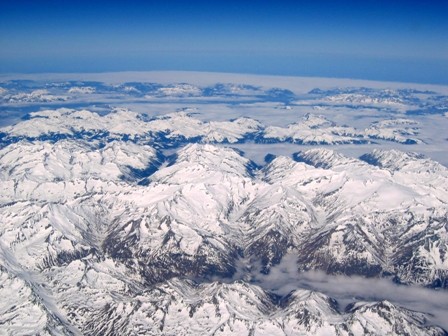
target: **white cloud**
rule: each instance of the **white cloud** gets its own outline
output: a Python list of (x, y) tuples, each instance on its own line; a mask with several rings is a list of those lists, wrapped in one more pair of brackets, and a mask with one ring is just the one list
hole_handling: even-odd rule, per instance
[(265, 275), (254, 272), (252, 276), (254, 282), (265, 289), (270, 290), (280, 295), (285, 295), (296, 289), (308, 289), (321, 292), (337, 300), (342, 310), (350, 303), (357, 301), (376, 301), (387, 300), (396, 305), (412, 310), (427, 313), (431, 323), (448, 330), (448, 292), (441, 290), (437, 290), (416, 286), (397, 285), (388, 279), (368, 278), (356, 276), (329, 275), (319, 271), (305, 272), (297, 272), (296, 258), (293, 254), (285, 255), (280, 264), (272, 268), (269, 274)]

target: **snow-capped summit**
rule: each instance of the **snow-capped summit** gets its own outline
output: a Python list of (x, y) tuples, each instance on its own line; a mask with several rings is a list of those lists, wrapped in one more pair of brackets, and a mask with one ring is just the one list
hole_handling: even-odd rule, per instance
[(326, 169), (335, 168), (338, 166), (349, 165), (367, 166), (363, 162), (358, 160), (347, 157), (333, 150), (322, 148), (312, 149), (302, 152), (295, 153), (293, 156), (295, 160), (299, 162), (303, 162), (313, 166), (317, 168), (322, 168)]
[(162, 169), (154, 174), (151, 178), (152, 181), (181, 184), (207, 180), (211, 183), (221, 183), (227, 177), (235, 176), (241, 178), (250, 178), (254, 164), (242, 156), (236, 151), (232, 149), (209, 145), (193, 144), (185, 147), (179, 151), (175, 157), (174, 163), (169, 166)]
[(67, 101), (68, 96), (56, 95), (51, 94), (48, 90), (44, 89), (37, 89), (30, 92), (19, 92), (14, 94), (7, 91), (1, 91), (1, 98), (6, 102), (11, 104), (20, 103), (33, 103), (37, 102), (42, 103)]
[(95, 93), (96, 89), (94, 87), (88, 86), (80, 86), (82, 87), (76, 86), (72, 86), (68, 91), (68, 93), (75, 94), (90, 94)]
[(447, 168), (432, 160), (426, 158), (420, 154), (409, 152), (404, 152), (392, 149), (393, 150), (374, 149), (372, 153), (363, 155), (361, 158), (370, 164), (372, 164), (391, 171), (392, 172), (397, 171), (418, 172), (422, 173), (425, 172), (438, 174), (441, 173), (445, 175), (448, 171)]
[(423, 143), (418, 137), (420, 132), (419, 123), (413, 120), (398, 118), (400, 119), (381, 120), (381, 121), (372, 123), (366, 130), (365, 128), (365, 134), (369, 137), (373, 139), (379, 139), (388, 140), (404, 144), (412, 144)]
[(267, 126), (263, 134), (264, 141), (271, 142), (281, 141), (290, 142), (301, 144), (314, 145), (324, 145), (356, 143), (365, 143), (369, 141), (364, 138), (362, 132), (356, 131), (354, 128), (338, 126), (323, 116), (321, 116), (310, 114), (306, 114), (301, 120), (296, 123), (291, 124), (286, 127)]

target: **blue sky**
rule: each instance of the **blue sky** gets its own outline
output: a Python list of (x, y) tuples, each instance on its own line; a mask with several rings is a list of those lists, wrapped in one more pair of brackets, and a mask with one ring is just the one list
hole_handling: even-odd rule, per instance
[(0, 1), (0, 72), (82, 72), (142, 70), (187, 70), (237, 72), (266, 74), (341, 77), (448, 84), (448, 1), (266, 1), (262, 0), (242, 1), (83, 1), (16, 1)]

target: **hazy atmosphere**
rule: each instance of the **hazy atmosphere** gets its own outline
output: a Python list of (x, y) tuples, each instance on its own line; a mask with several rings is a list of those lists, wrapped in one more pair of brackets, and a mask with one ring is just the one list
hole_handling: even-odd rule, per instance
[(84, 72), (144, 70), (183, 70), (309, 76), (358, 78), (380, 80), (448, 84), (448, 45), (446, 36), (448, 29), (448, 3), (444, 1), (215, 1), (20, 1), (2, 1), (0, 5), (0, 71), (4, 73), (29, 72)]

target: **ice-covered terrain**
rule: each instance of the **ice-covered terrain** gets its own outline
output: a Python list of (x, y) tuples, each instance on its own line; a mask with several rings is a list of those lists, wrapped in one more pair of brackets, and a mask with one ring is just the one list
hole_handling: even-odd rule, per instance
[(438, 132), (448, 125), (446, 88), (386, 83), (339, 83), (314, 81), (255, 78), (206, 77), (181, 75), (173, 82), (169, 75), (123, 75), (121, 82), (112, 77), (83, 80), (62, 78), (2, 79), (0, 94), (2, 115), (9, 116), (0, 128), (0, 333), (10, 335), (330, 335), (397, 334), (420, 335), (445, 335), (448, 328), (448, 161), (436, 160), (447, 153), (446, 135)]

